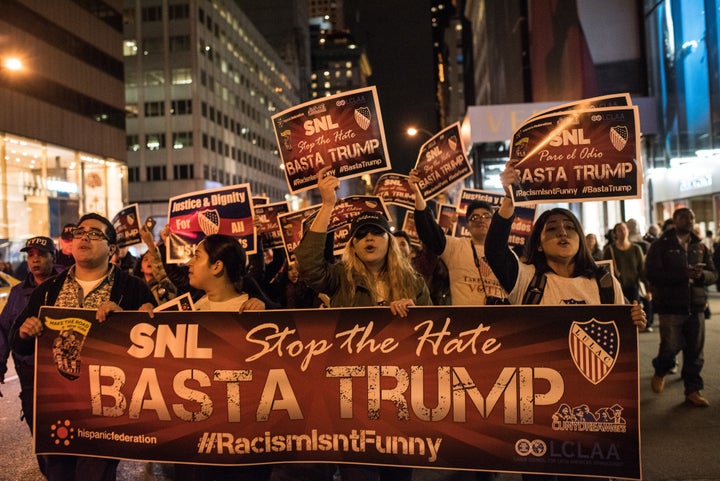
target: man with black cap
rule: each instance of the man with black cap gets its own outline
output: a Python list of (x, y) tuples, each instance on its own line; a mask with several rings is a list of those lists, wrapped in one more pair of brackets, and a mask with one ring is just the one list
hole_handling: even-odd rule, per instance
[(72, 252), (73, 230), (75, 229), (75, 225), (70, 223), (65, 225), (59, 239), (59, 247), (56, 254), (56, 264), (64, 267), (65, 268), (72, 266), (75, 262)]
[[(7, 370), (7, 361), (9, 353), (8, 337), (13, 322), (26, 306), (31, 294), (39, 284), (57, 274), (55, 266), (55, 243), (50, 237), (39, 236), (28, 239), (20, 252), (27, 252), (27, 263), (28, 273), (23, 282), (14, 286), (10, 292), (7, 302), (0, 316), (0, 383), (4, 382), (4, 377)], [(21, 389), (20, 397), (23, 416), (31, 430), (33, 422), (33, 404), (32, 389), (34, 373), (34, 355), (21, 355), (13, 352), (13, 359), (20, 383)], [(40, 469), (44, 472), (43, 465), (39, 458)]]

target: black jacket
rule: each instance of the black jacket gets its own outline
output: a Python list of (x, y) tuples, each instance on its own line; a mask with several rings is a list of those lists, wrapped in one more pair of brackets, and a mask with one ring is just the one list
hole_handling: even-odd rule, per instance
[[(69, 269), (64, 271), (55, 277), (44, 282), (35, 289), (31, 295), (28, 304), (16, 319), (12, 327), (9, 338), (12, 350), (20, 355), (29, 355), (34, 353), (35, 339), (20, 339), (19, 334), (19, 328), (26, 318), (38, 315), (41, 307), (54, 305), (68, 275)], [(150, 303), (156, 307), (156, 301), (151, 291), (143, 280), (118, 269), (115, 269), (115, 274), (109, 300), (116, 303), (124, 310), (136, 310), (145, 303)]]
[[(650, 245), (645, 262), (646, 276), (651, 285), (653, 294), (653, 307), (658, 314), (681, 314), (700, 313), (704, 311), (707, 301), (707, 293), (705, 287), (717, 281), (717, 273), (708, 250), (697, 236), (691, 233), (687, 252), (683, 249), (678, 240), (675, 228), (667, 231), (656, 241)], [(702, 275), (695, 279), (688, 278), (687, 267), (698, 263), (705, 263)]]

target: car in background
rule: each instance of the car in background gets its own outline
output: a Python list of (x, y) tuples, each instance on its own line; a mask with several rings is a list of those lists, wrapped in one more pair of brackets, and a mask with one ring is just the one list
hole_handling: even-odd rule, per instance
[(1, 312), (6, 303), (12, 287), (22, 282), (10, 275), (0, 271), (0, 310)]

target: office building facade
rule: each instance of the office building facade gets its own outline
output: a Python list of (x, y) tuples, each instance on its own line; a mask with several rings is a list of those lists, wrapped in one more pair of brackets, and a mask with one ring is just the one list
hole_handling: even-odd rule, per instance
[(25, 238), (38, 235), (57, 237), (65, 223), (74, 222), (85, 212), (97, 212), (110, 217), (127, 201), (127, 178), (125, 166), (125, 127), (122, 50), (122, 2), (118, 0), (98, 2), (8, 0), (3, 2), (3, 13), (0, 17), (0, 58), (0, 177), (0, 238), (9, 239), (6, 259), (14, 260), (18, 249), (14, 247)]
[(142, 216), (149, 215), (162, 219), (167, 216), (168, 198), (190, 192), (249, 182), (253, 196), (266, 196), (273, 202), (283, 200), (288, 190), (278, 153), (270, 116), (299, 103), (297, 74), (291, 71), (235, 3), (230, 0), (140, 1), (126, 0), (124, 14), (124, 45), (127, 124), (127, 143), (129, 194), (131, 202), (137, 202)]

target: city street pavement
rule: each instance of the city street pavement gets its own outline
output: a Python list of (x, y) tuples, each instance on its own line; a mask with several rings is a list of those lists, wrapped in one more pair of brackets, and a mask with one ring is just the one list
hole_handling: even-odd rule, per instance
[[(711, 287), (711, 308), (713, 315), (706, 325), (705, 364), (703, 371), (705, 386), (704, 393), (711, 403), (710, 408), (695, 408), (684, 403), (683, 385), (679, 374), (667, 376), (665, 391), (661, 394), (654, 394), (650, 387), (650, 379), (653, 373), (651, 362), (657, 351), (659, 340), (659, 330), (655, 321), (655, 333), (639, 333), (640, 361), (641, 432), (643, 479), (650, 481), (711, 480), (720, 481), (720, 457), (717, 453), (717, 444), (720, 439), (720, 344), (720, 295)], [(0, 481), (43, 481), (32, 453), (31, 439), (27, 425), (19, 420), (18, 380), (11, 365), (6, 377), (6, 384), (1, 386), (4, 397), (0, 398)], [(146, 465), (142, 463), (121, 462), (118, 477), (118, 481), (171, 481), (171, 477), (158, 465)], [(520, 475), (504, 474), (498, 476), (497, 481), (520, 481)]]

